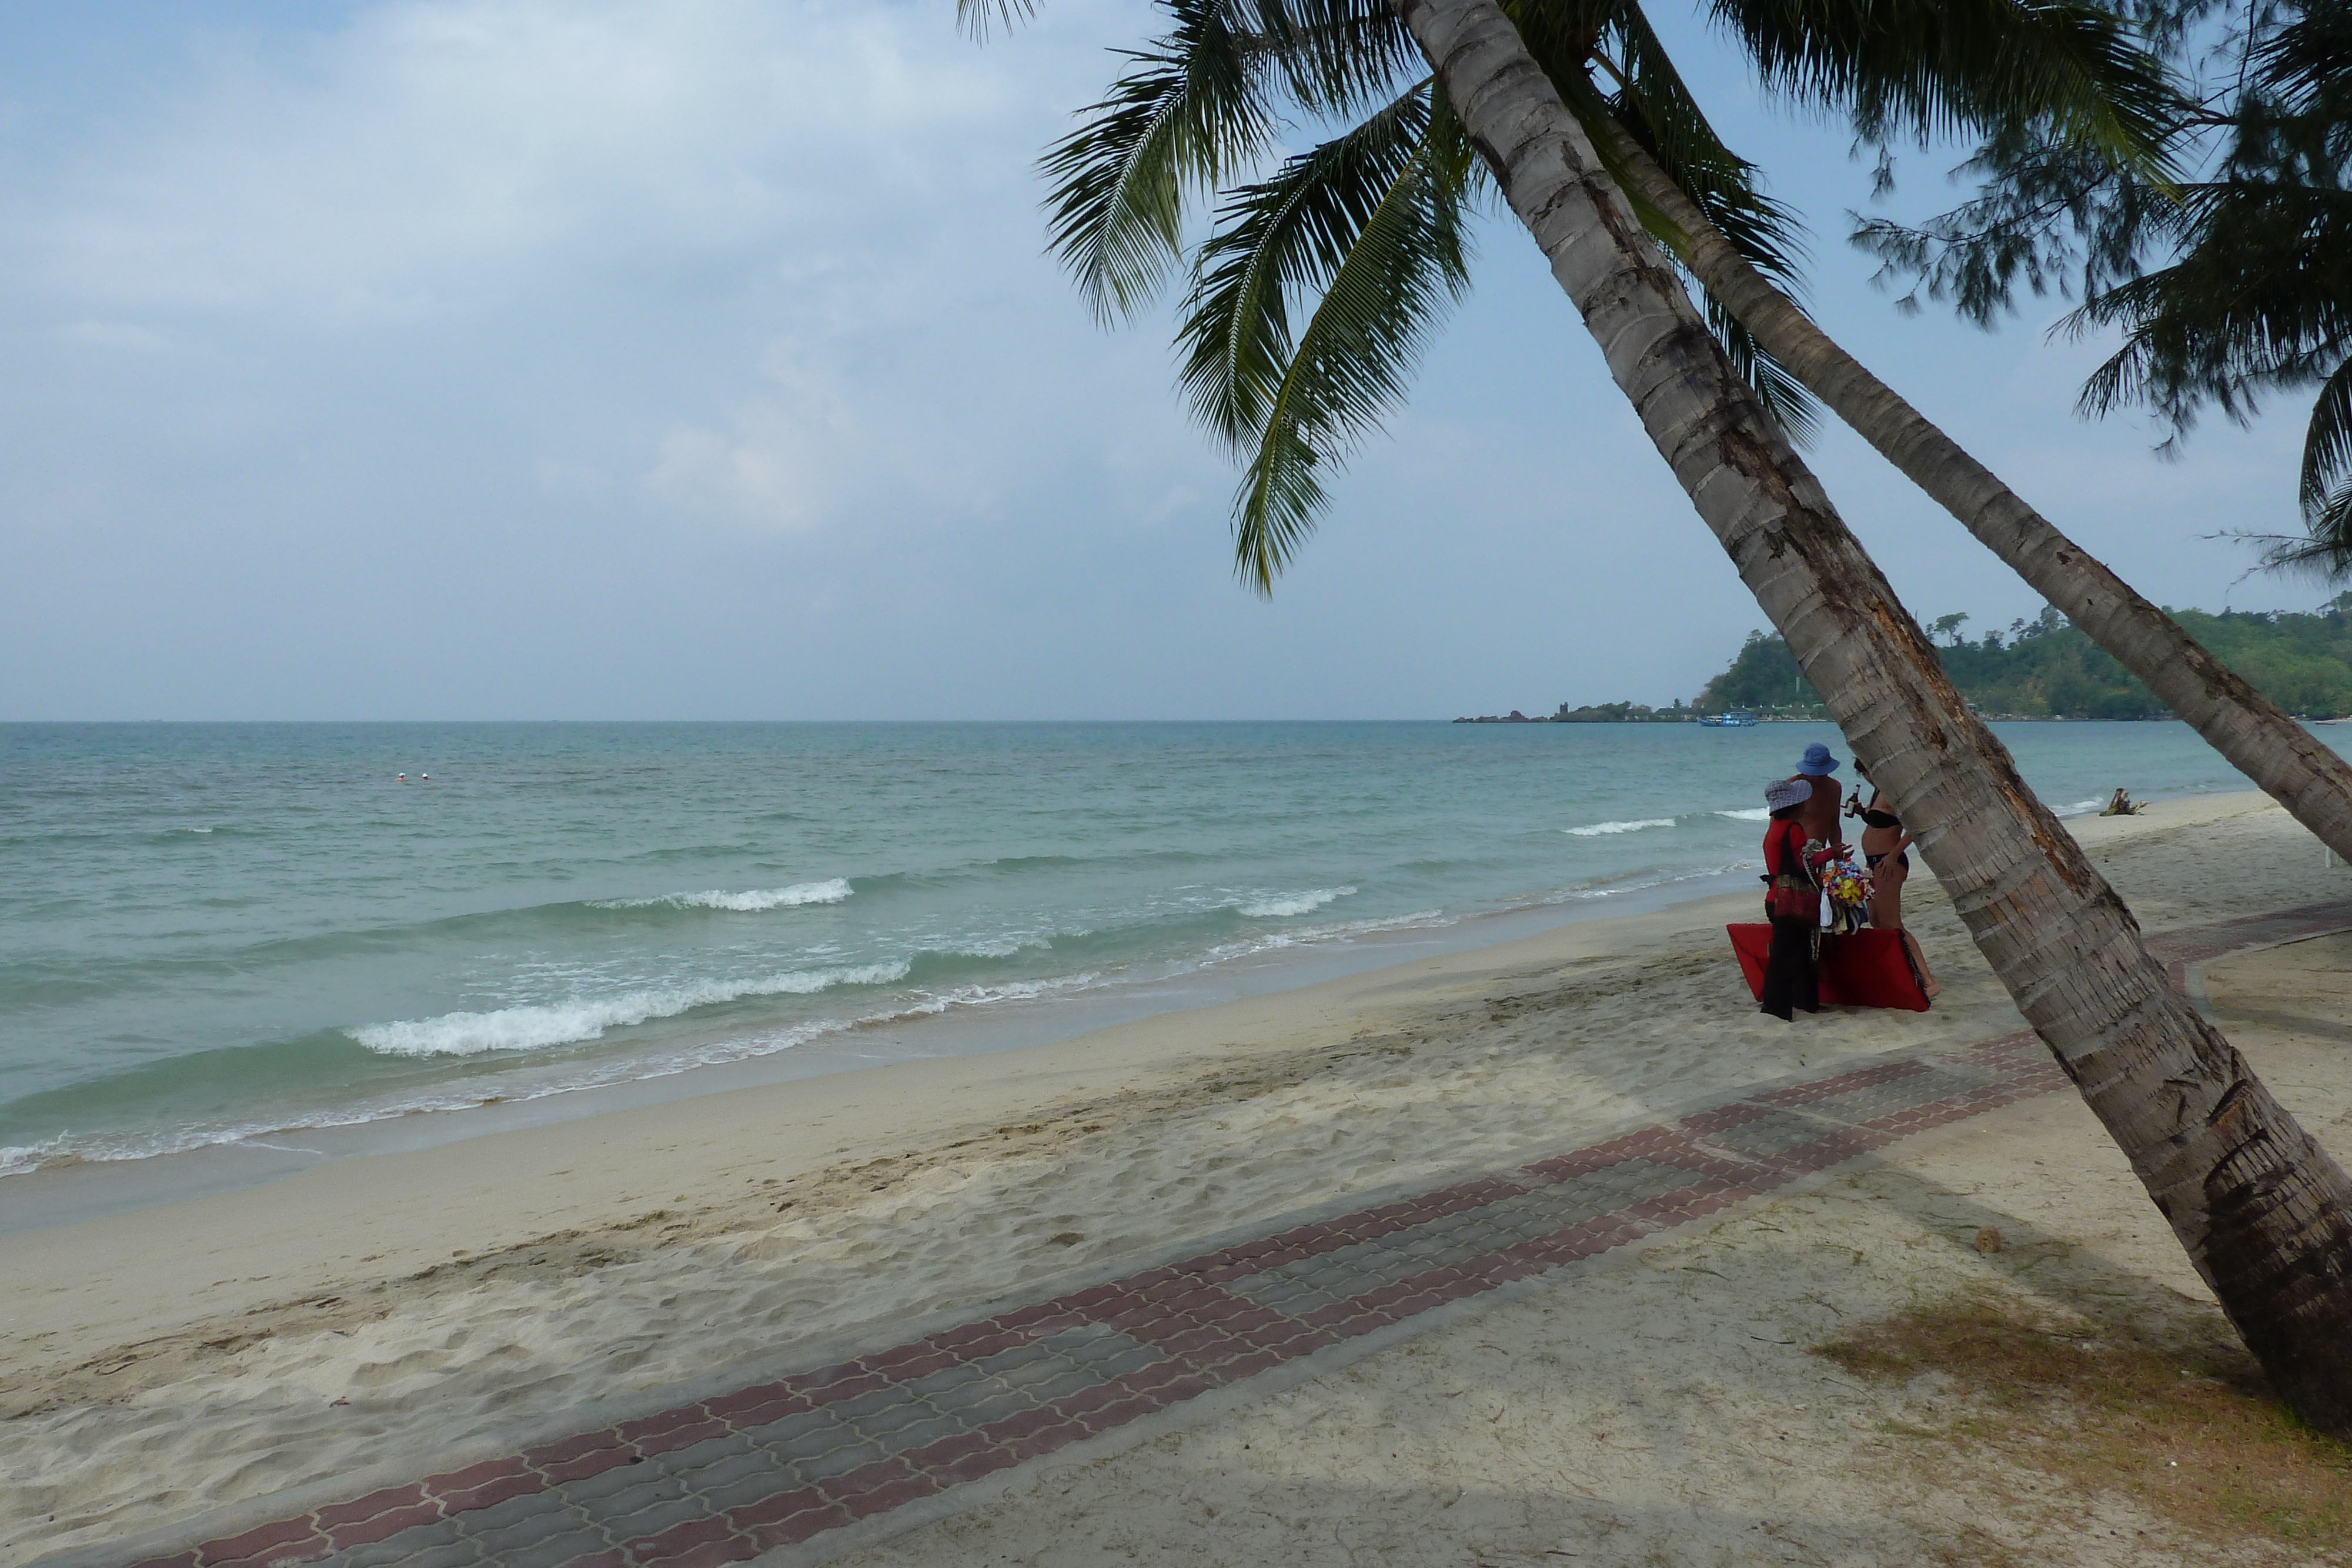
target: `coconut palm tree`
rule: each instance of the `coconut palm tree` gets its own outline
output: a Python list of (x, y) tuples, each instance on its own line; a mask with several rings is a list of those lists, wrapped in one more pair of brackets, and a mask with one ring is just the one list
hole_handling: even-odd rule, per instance
[[(1378, 160), (1380, 199), (1349, 211), (1244, 189), (1241, 210), (1306, 230), (1290, 276), (1219, 278), (1233, 255), (1203, 251), (1201, 287), (1258, 288), (1261, 319), (1351, 231), (1344, 256), (1400, 285), (1421, 277), (1424, 308), (1458, 273), (1402, 267), (1399, 256), (1442, 222), (1446, 170), (1475, 154), (1543, 252), (1657, 448), (1907, 824), (1987, 960), (2127, 1155), (2175, 1233), (2283, 1394), (2320, 1427), (2352, 1433), (2352, 1184), (2255, 1078), (2233, 1049), (2170, 990), (2127, 912), (1947, 679), (1934, 653), (1692, 300), (1545, 68), (1493, 0), (1397, 0), (1396, 12), (1433, 77), (1393, 102), (1386, 124), (1327, 156)], [(1395, 396), (1396, 313), (1334, 303), (1331, 282), (1284, 375), (1274, 381), (1264, 419), (1291, 423), (1302, 458), (1244, 480), (1268, 498), (1265, 561), (1276, 570), (1298, 535), (1281, 527), (1331, 434)], [(1369, 5), (1325, 0), (1282, 6), (1261, 0), (1256, 12), (1284, 11), (1288, 59), (1276, 65), (1246, 42), (1223, 57), (1238, 71), (1305, 77), (1302, 103), (1347, 107), (1368, 76), (1346, 33), (1377, 31)], [(1171, 117), (1137, 108), (1146, 133), (1181, 140), (1180, 175), (1214, 187), (1251, 165), (1250, 117), (1204, 92)], [(1174, 232), (1181, 204), (1164, 199), (1139, 228), (1108, 227), (1149, 264)], [(1241, 343), (1231, 362), (1265, 348)]]
[[(1366, 117), (1350, 131), (1234, 193), (1196, 270), (1187, 301), (1184, 382), (1199, 414), (1246, 464), (1236, 534), (1243, 574), (1263, 591), (1313, 524), (1328, 474), (1400, 396), (1423, 336), (1467, 282), (1465, 228), (1481, 172), (1433, 82), (1410, 82), (1376, 5), (1339, 0), (1173, 0), (1171, 29), (1045, 162), (1055, 188), (1053, 239), (1102, 316), (1123, 315), (1150, 298), (1174, 267), (1187, 190), (1219, 184), (1195, 149), (1213, 142), (1228, 172), (1258, 162), (1273, 138), (1270, 85), (1314, 115)], [(1818, 397), (2315, 833), (2352, 860), (2352, 768), (2039, 513), (1822, 331), (1791, 298), (1793, 226), (1712, 130), (1634, 0), (1517, 0), (1510, 14), (1648, 228), (1700, 287), (1709, 326), (1766, 407), (1801, 438)], [(1772, 84), (1800, 99), (1846, 112), (1868, 138), (1966, 124), (2016, 127), (2147, 186), (2168, 178), (2161, 149), (2179, 111), (2160, 71), (2097, 12), (2011, 0), (1846, 8), (1809, 0), (1716, 0), (1716, 8)], [(1319, 308), (1293, 337), (1285, 296), (1320, 289)]]

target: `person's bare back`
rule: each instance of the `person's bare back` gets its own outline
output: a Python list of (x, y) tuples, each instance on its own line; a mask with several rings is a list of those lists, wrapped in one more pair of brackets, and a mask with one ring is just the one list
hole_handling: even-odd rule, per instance
[(1840, 763), (1822, 743), (1808, 745), (1793, 780), (1809, 785), (1812, 792), (1798, 817), (1810, 839), (1843, 849), (1840, 812), (1842, 787), (1833, 775)]

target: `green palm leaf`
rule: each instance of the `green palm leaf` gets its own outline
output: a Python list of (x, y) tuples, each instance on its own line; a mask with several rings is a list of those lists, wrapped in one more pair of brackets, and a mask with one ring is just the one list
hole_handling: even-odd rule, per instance
[(1049, 182), (1049, 246), (1071, 270), (1098, 319), (1108, 324), (1149, 302), (1181, 264), (1187, 204), (1262, 162), (1277, 132), (1274, 93), (1318, 115), (1346, 115), (1392, 95), (1405, 65), (1417, 61), (1407, 35), (1382, 0), (1158, 0), (1174, 25), (1145, 51), (1119, 51), (1133, 65), (1104, 99), (1082, 110), (1082, 127), (1049, 148), (1039, 165)]
[(2006, 125), (2042, 122), (2062, 140), (2161, 184), (2173, 179), (2168, 149), (2178, 123), (2179, 99), (2160, 62), (2136, 43), (2116, 13), (2088, 5), (2014, 0), (1710, 0), (1711, 14), (1747, 50), (1770, 89), (1851, 118), (1858, 133), (1872, 141), (1978, 135)]
[(1264, 81), (1267, 56), (1253, 37), (1233, 26), (1232, 8), (1214, 0), (1169, 0), (1176, 26), (1145, 51), (1121, 52), (1136, 65), (1114, 83), (1108, 97), (1082, 111), (1086, 122), (1048, 150), (1040, 165), (1050, 183), (1049, 248), (1062, 258), (1101, 321), (1127, 316), (1150, 300), (1180, 264), (1187, 199), (1213, 192), (1232, 172), (1251, 166), (1269, 148), (1276, 128)]
[[(1264, 593), (1308, 534), (1325, 496), (1320, 476), (1342, 462), (1397, 401), (1432, 328), (1467, 286), (1465, 222), (1475, 159), (1451, 111), (1431, 83), (1422, 83), (1343, 135), (1288, 161), (1267, 181), (1235, 191), (1201, 256), (1179, 334), (1186, 356), (1181, 382), (1197, 416), (1247, 460), (1234, 518), (1237, 570)], [(1293, 336), (1292, 308), (1309, 298), (1317, 301), (1306, 325)]]
[[(1579, 64), (1543, 59), (1557, 42), (1548, 35), (1541, 59), (1607, 167), (1648, 231), (1677, 259), (1687, 255), (1688, 238), (1643, 196), (1641, 184), (1623, 163), (1616, 141), (1622, 133), (1648, 154), (1748, 261), (1794, 300), (1801, 297), (1802, 235), (1793, 214), (1760, 191), (1755, 166), (1723, 143), (1637, 6), (1615, 9), (1609, 25), (1622, 59), (1612, 59), (1595, 44), (1568, 38), (1569, 47), (1581, 47), (1619, 85), (1615, 95), (1603, 95)], [(1698, 280), (1685, 274), (1686, 282), (1699, 294), (1705, 320), (1736, 370), (1792, 439), (1808, 444), (1819, 427), (1820, 406), (1817, 401)]]

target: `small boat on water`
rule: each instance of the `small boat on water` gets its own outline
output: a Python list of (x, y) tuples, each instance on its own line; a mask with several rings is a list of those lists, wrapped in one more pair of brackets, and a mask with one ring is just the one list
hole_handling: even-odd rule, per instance
[(1757, 727), (1760, 721), (1744, 710), (1730, 710), (1721, 715), (1702, 716), (1696, 721), (1702, 727)]

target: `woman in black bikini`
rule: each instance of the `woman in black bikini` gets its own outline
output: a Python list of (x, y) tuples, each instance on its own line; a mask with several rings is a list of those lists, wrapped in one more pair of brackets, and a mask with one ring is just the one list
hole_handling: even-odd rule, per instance
[[(1901, 906), (1903, 886), (1911, 867), (1907, 850), (1912, 841), (1874, 785), (1868, 807), (1856, 804), (1848, 809), (1864, 821), (1859, 843), (1872, 874), (1873, 890), (1868, 904), (1871, 925), (1876, 928), (1900, 932), (1925, 996), (1933, 999), (1941, 988), (1929, 970), (1917, 940), (1903, 925)], [(1857, 762), (1857, 770), (1867, 782), (1868, 771)]]

